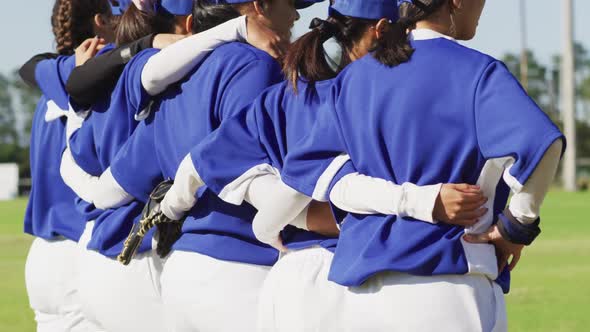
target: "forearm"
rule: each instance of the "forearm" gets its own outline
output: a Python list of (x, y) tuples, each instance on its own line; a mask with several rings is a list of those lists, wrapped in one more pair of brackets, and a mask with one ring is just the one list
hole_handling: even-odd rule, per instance
[(205, 185), (195, 168), (189, 153), (183, 160), (179, 166), (173, 184), (161, 203), (161, 210), (167, 217), (173, 220), (180, 220), (197, 202), (196, 196), (199, 189)]
[(76, 163), (69, 149), (66, 149), (62, 156), (62, 161), (60, 167), (60, 173), (65, 183), (82, 199), (87, 202), (92, 203), (100, 209), (116, 208), (131, 202), (134, 198), (123, 189), (114, 178), (108, 168), (100, 177), (92, 175), (86, 172), (80, 167)]
[(53, 53), (43, 53), (34, 56), (23, 65), (19, 70), (19, 74), (23, 81), (29, 85), (29, 86), (34, 88), (38, 88), (38, 84), (36, 80), (36, 76), (35, 76), (37, 64), (44, 60), (57, 58), (60, 55)]
[(96, 188), (99, 178), (91, 175), (87, 173), (77, 165), (73, 157), (69, 148), (67, 148), (62, 155), (60, 170), (61, 176), (65, 184), (73, 190), (76, 195), (86, 202), (93, 203), (95, 198), (94, 193), (95, 193), (94, 188)]
[(116, 84), (127, 63), (138, 53), (143, 50), (151, 47), (154, 35), (149, 35), (129, 44), (114, 49), (89, 60), (83, 65), (75, 68), (70, 76), (66, 85), (66, 89), (72, 100), (80, 107), (85, 108), (89, 107), (95, 103), (106, 93), (112, 90)]
[[(511, 215), (523, 224), (531, 224), (536, 221), (540, 214), (540, 209), (544, 199), (555, 176), (558, 166), (563, 146), (563, 142), (559, 140), (553, 143), (548, 149), (533, 173), (520, 191), (515, 193), (510, 201), (509, 208)], [(507, 170), (504, 176), (509, 176), (509, 170)]]
[(535, 169), (524, 185), (520, 186), (514, 178), (506, 179), (506, 177), (511, 177), (510, 172), (510, 167), (507, 168), (504, 174), (507, 183), (512, 183), (511, 189), (513, 190), (514, 194), (507, 209), (498, 215), (498, 229), (503, 238), (515, 244), (526, 245), (530, 245), (541, 232), (539, 215), (541, 205), (556, 173), (563, 146), (562, 140), (557, 140), (547, 150)]
[(149, 94), (153, 96), (162, 92), (170, 85), (181, 80), (185, 76), (202, 61), (205, 57), (217, 47), (228, 42), (246, 39), (246, 18), (243, 16), (231, 20), (211, 29), (193, 36), (183, 39), (164, 49), (160, 52), (149, 59), (142, 72), (142, 84), (144, 88)]
[(126, 192), (116, 180), (112, 174), (109, 167), (100, 177), (95, 189), (94, 204), (97, 208), (102, 209), (118, 208), (131, 202), (135, 199), (133, 196)]
[(266, 200), (261, 200), (257, 207), (258, 212), (253, 222), (253, 231), (258, 240), (264, 243), (271, 244), (276, 243), (280, 231), (293, 220), (295, 220), (310, 203), (312, 199), (303, 195), (279, 181), (271, 187), (266, 189), (273, 194)]
[[(260, 175), (254, 178), (250, 182), (246, 191), (245, 200), (259, 210), (264, 209), (268, 201), (272, 201), (275, 194), (272, 188), (277, 188), (283, 185), (279, 175), (269, 173), (269, 174)], [(312, 202), (311, 206), (306, 206), (291, 220), (286, 220), (286, 224), (305, 230), (310, 230), (307, 225), (312, 225), (319, 234), (326, 227), (322, 227), (323, 222), (333, 223), (335, 228), (335, 223), (329, 211), (327, 220), (320, 220), (326, 217), (326, 212)], [(317, 203), (327, 206), (329, 210), (328, 204)]]
[(361, 214), (376, 214), (397, 215), (401, 217), (410, 217), (425, 221), (434, 223), (432, 214), (436, 200), (440, 192), (441, 185), (416, 186), (416, 185), (409, 183), (398, 185), (392, 182), (355, 173), (352, 173), (345, 176), (335, 185), (330, 193), (330, 201), (339, 208), (345, 211)]
[(339, 236), (339, 230), (331, 209), (329, 203), (314, 201), (313, 200), (304, 211), (306, 218), (305, 217), (307, 230), (326, 236), (335, 237)]

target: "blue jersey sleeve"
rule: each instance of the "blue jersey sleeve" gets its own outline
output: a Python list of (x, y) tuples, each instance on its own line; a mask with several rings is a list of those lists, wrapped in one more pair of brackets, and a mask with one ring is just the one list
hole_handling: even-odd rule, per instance
[[(79, 129), (74, 132), (69, 141), (72, 156), (78, 166), (86, 172), (94, 176), (100, 176), (103, 170), (102, 170), (99, 158), (97, 154), (96, 143), (94, 137), (93, 123), (87, 118)], [(92, 113), (90, 113), (88, 117), (92, 117)]]
[(231, 185), (240, 186), (237, 180), (241, 177), (244, 181), (266, 171), (266, 167), (271, 166), (264, 148), (260, 142), (256, 113), (256, 103), (249, 108), (245, 108), (236, 115), (224, 121), (219, 128), (207, 137), (201, 143), (191, 150), (191, 156), (195, 168), (206, 185), (218, 195), (225, 191), (233, 190)]
[(157, 155), (154, 132), (154, 115), (152, 114), (149, 118), (139, 124), (133, 134), (118, 152), (110, 167), (114, 178), (125, 191), (137, 199), (146, 202), (151, 192), (158, 184), (164, 180)]
[(220, 122), (231, 117), (239, 112), (244, 108), (249, 106), (266, 88), (281, 81), (282, 78), (280, 66), (273, 60), (257, 60), (248, 63), (238, 71), (234, 75), (224, 90), (218, 112), (217, 116)]
[(285, 183), (301, 193), (320, 201), (326, 201), (330, 185), (338, 172), (348, 159), (347, 149), (341, 131), (335, 108), (335, 99), (336, 91), (333, 87), (331, 97), (317, 110), (318, 114), (315, 124), (309, 133), (288, 152), (282, 174), (282, 178)]
[(475, 121), (478, 143), (482, 154), (485, 159), (490, 159), (506, 157), (514, 157), (514, 164), (510, 170), (510, 174), (522, 185), (524, 185), (551, 144), (558, 139), (564, 139), (563, 135), (549, 118), (535, 103), (527, 94), (514, 77), (501, 62), (492, 62), (484, 71), (477, 88), (475, 96)]
[(147, 49), (142, 51), (132, 58), (132, 60), (127, 64), (121, 77), (124, 81), (125, 89), (125, 94), (127, 97), (128, 106), (135, 111), (136, 119), (145, 119), (149, 114), (148, 108), (151, 97), (143, 87), (141, 77), (143, 70), (146, 64), (151, 57), (159, 51), (155, 49)]
[(50, 59), (44, 60), (37, 64), (35, 71), (35, 77), (38, 85), (43, 95), (45, 95), (49, 100), (53, 100), (61, 109), (68, 110), (68, 97), (65, 88), (67, 80), (75, 67), (75, 56), (60, 56), (55, 59)]

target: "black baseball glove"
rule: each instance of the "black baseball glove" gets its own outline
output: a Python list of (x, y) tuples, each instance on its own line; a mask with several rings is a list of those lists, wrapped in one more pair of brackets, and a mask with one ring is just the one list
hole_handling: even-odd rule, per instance
[(159, 184), (152, 192), (142, 212), (142, 217), (140, 221), (133, 226), (124, 244), (123, 249), (117, 258), (123, 265), (128, 265), (136, 253), (145, 236), (151, 228), (157, 227), (156, 237), (157, 241), (157, 247), (156, 251), (159, 256), (163, 258), (170, 253), (172, 245), (177, 241), (181, 234), (182, 225), (185, 220), (173, 220), (165, 216), (160, 209), (160, 204), (173, 183), (171, 179)]

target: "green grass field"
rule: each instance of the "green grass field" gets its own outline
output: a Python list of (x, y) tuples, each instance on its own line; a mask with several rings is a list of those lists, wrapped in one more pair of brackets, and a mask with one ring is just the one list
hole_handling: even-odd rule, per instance
[[(590, 193), (573, 194), (558, 192), (552, 192), (547, 199), (542, 212), (543, 222), (543, 234), (533, 246), (528, 248), (513, 276), (513, 288), (507, 299), (510, 331), (545, 331), (549, 332), (566, 331), (590, 331)], [(24, 263), (32, 238), (22, 233), (22, 222), (26, 200), (17, 200), (9, 202), (0, 202), (0, 271), (0, 331), (34, 331), (33, 314), (29, 308), (24, 283)]]

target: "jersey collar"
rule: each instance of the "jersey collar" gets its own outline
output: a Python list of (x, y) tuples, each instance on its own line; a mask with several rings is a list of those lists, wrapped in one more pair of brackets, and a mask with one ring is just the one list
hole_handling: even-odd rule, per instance
[(440, 38), (444, 38), (452, 41), (456, 41), (455, 39), (451, 37), (430, 29), (422, 28), (418, 29), (415, 29), (410, 32), (410, 40), (426, 40)]

